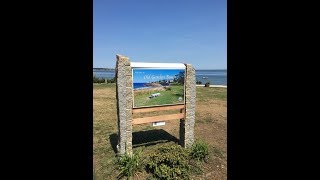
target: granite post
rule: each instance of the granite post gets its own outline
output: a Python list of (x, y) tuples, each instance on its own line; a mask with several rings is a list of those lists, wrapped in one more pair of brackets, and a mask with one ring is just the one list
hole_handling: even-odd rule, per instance
[(129, 58), (121, 55), (116, 55), (117, 59), (116, 66), (116, 93), (117, 99), (118, 131), (118, 144), (117, 149), (119, 154), (132, 154), (132, 108), (133, 104), (132, 99), (133, 94), (132, 89), (132, 73)]
[(195, 114), (196, 94), (196, 86), (195, 69), (189, 64), (184, 64), (186, 65), (185, 90), (185, 119), (180, 119), (180, 143), (183, 147), (187, 148), (191, 147), (194, 141), (194, 134)]

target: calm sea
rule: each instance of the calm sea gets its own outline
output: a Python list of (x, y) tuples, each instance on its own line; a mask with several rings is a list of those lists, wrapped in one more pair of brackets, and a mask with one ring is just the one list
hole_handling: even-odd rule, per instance
[(151, 87), (145, 86), (146, 83), (133, 83), (133, 88), (136, 89), (146, 89)]
[[(196, 70), (196, 80), (202, 82), (202, 84), (205, 84), (207, 82), (214, 85), (227, 85), (227, 70)], [(110, 79), (114, 77), (115, 75), (115, 71), (113, 70), (93, 70), (93, 74), (94, 73), (96, 77)]]

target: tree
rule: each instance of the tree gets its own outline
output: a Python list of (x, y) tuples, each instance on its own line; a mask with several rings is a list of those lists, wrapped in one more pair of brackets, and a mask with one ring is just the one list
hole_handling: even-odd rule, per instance
[(184, 84), (184, 71), (180, 71), (179, 74), (175, 75), (174, 82), (175, 82), (182, 85)]

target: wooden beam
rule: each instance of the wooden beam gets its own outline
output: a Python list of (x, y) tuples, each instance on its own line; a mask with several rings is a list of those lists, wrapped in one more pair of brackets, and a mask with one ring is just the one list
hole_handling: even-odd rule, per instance
[(132, 120), (132, 124), (139, 124), (155, 122), (162, 121), (172, 120), (177, 119), (181, 119), (185, 117), (185, 114), (183, 113), (177, 113), (179, 114), (174, 114), (164, 115), (149, 117), (140, 118), (136, 118)]
[(132, 110), (132, 112), (133, 114), (138, 113), (148, 112), (157, 111), (168, 110), (183, 109), (185, 108), (185, 105), (173, 105), (171, 106), (165, 106), (155, 107), (151, 107), (137, 108)]

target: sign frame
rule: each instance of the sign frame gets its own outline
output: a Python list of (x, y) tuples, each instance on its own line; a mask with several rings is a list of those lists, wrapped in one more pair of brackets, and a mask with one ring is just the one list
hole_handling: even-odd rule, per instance
[[(186, 101), (186, 68), (185, 64), (181, 63), (158, 63), (138, 62), (130, 62), (131, 67), (132, 83), (132, 105), (133, 109), (147, 108), (150, 107), (162, 107), (176, 105), (185, 105)], [(172, 69), (176, 70), (180, 70), (180, 69), (184, 71), (184, 75), (183, 94), (183, 102), (180, 103), (168, 104), (153, 105), (147, 106), (135, 106), (134, 93), (134, 84), (133, 77), (134, 77), (133, 73), (134, 69), (147, 69), (145, 70), (152, 69), (156, 70), (159, 69), (164, 70), (168, 69), (168, 70)]]
[[(117, 60), (116, 65), (116, 86), (117, 108), (118, 138), (117, 152), (120, 154), (132, 154), (132, 139), (133, 125), (165, 121), (178, 120), (180, 121), (179, 127), (179, 144), (185, 148), (190, 148), (194, 141), (195, 110), (196, 100), (196, 88), (195, 69), (191, 64), (183, 63), (148, 63), (130, 62), (129, 58), (125, 56), (117, 54), (116, 56)], [(136, 68), (134, 67), (173, 68), (184, 69), (185, 72), (184, 77), (184, 103), (179, 105), (175, 104), (143, 107), (133, 108), (133, 79), (132, 68)], [(180, 113), (172, 114), (172, 113), (163, 115), (151, 116), (145, 116), (137, 118), (133, 118), (135, 114), (140, 113), (159, 111), (167, 111), (169, 110), (180, 110)]]

